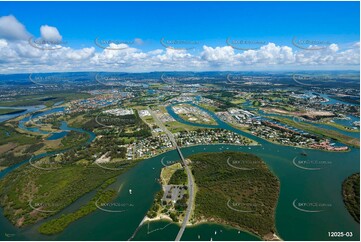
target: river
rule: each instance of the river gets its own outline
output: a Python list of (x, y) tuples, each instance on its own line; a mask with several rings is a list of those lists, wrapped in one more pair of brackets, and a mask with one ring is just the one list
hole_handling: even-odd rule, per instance
[[(360, 158), (359, 149), (352, 149), (348, 152), (343, 153), (327, 152), (316, 150), (307, 150), (307, 157), (301, 155), (302, 149), (274, 144), (234, 128), (220, 120), (214, 113), (199, 107), (208, 113), (217, 121), (218, 125), (210, 127), (224, 128), (253, 139), (262, 145), (250, 147), (229, 145), (204, 145), (182, 148), (182, 153), (186, 157), (199, 152), (239, 151), (252, 153), (263, 159), (269, 167), (280, 179), (281, 187), (279, 200), (276, 211), (276, 224), (277, 232), (283, 240), (330, 240), (327, 232), (352, 232), (354, 237), (341, 239), (346, 240), (360, 240), (359, 226), (347, 211), (343, 202), (341, 192), (341, 184), (346, 177), (360, 170), (359, 162)], [(29, 240), (127, 240), (136, 229), (153, 202), (154, 194), (161, 188), (157, 181), (162, 167), (161, 159), (174, 160), (179, 160), (178, 153), (174, 150), (143, 161), (126, 173), (118, 177), (117, 181), (113, 186), (118, 188), (122, 185), (115, 202), (131, 204), (123, 213), (110, 213), (99, 210), (73, 223), (63, 232), (54, 236), (43, 236), (36, 232), (37, 225), (19, 229), (15, 228), (1, 214), (0, 221), (3, 232), (16, 235), (6, 239), (2, 233), (0, 239)], [(210, 224), (204, 224), (187, 228), (181, 240), (242, 240), (258, 240), (258, 238), (250, 234), (220, 225)], [(163, 221), (145, 223), (136, 235), (135, 240), (174, 240), (179, 229), (179, 226)], [(328, 163), (319, 165), (320, 170), (306, 170), (295, 166), (294, 159), (325, 161)], [(304, 212), (297, 209), (294, 205), (295, 201), (304, 203), (319, 204), (315, 207), (302, 207), (311, 210), (318, 209), (322, 212)], [(189, 124), (174, 113), (169, 105), (166, 110), (179, 122)], [(79, 207), (85, 199), (76, 201), (72, 206)], [(207, 125), (197, 125), (207, 127)], [(129, 193), (130, 188), (133, 192)]]

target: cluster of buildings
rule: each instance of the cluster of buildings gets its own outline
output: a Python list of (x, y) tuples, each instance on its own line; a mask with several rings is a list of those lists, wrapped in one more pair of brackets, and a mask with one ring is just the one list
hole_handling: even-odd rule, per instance
[(196, 107), (192, 106), (188, 104), (181, 104), (177, 105), (172, 107), (172, 108), (174, 112), (187, 120), (193, 122), (210, 123), (213, 121), (214, 121), (210, 115), (204, 111)]
[(139, 110), (138, 113), (140, 117), (151, 116), (150, 112), (147, 110)]
[(115, 109), (112, 109), (103, 111), (104, 114), (110, 114), (115, 116), (119, 116), (132, 115), (134, 114), (134, 111), (132, 109), (128, 109), (119, 108)]
[(323, 142), (312, 144), (311, 143), (310, 147), (316, 149), (320, 149), (330, 151), (347, 151), (349, 148), (346, 146), (341, 146), (339, 147), (331, 145), (329, 141), (323, 141)]
[(225, 122), (232, 123), (230, 124), (249, 125), (253, 124), (257, 125), (261, 124), (260, 120), (252, 113), (246, 110), (241, 109), (237, 108), (230, 108), (225, 112), (217, 112), (216, 114), (219, 118)]
[(169, 150), (173, 148), (172, 144), (167, 135), (165, 134), (160, 134), (155, 137), (149, 137), (141, 139), (139, 139), (135, 142), (131, 144), (127, 145), (127, 159), (135, 159), (144, 158), (157, 155), (157, 154), (162, 153)]
[(110, 94), (100, 94), (102, 95), (97, 95), (93, 97), (85, 99), (80, 99), (74, 100), (70, 102), (67, 108), (67, 112), (79, 112), (83, 111), (94, 110), (99, 108), (103, 108), (109, 106), (119, 104), (121, 99), (120, 99), (118, 95)]
[(177, 142), (180, 146), (184, 146), (214, 144), (227, 144), (248, 145), (253, 142), (247, 138), (237, 134), (231, 131), (222, 129), (200, 129), (193, 131), (184, 131), (174, 134), (175, 138)]
[(168, 114), (168, 112), (162, 112), (162, 111), (158, 109), (153, 111), (155, 112), (155, 113), (158, 118), (159, 118), (162, 123), (171, 122), (175, 121), (173, 117)]

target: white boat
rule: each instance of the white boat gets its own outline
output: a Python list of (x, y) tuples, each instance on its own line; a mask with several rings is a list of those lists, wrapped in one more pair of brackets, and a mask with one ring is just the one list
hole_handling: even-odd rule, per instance
[(132, 190), (130, 188), (129, 190), (129, 194), (131, 195), (132, 194)]

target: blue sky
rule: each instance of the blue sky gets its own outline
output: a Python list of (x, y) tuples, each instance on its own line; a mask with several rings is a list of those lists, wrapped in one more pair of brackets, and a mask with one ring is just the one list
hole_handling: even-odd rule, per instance
[[(160, 39), (198, 41), (187, 53), (205, 59), (205, 46), (210, 48), (209, 60), (218, 62), (208, 66), (202, 65), (199, 70), (227, 69), (227, 66), (221, 67), (220, 62), (214, 55), (225, 55), (234, 54), (236, 59), (240, 58), (247, 63), (246, 55), (250, 58), (255, 57), (254, 53), (250, 53), (238, 56), (244, 52), (233, 48), (234, 53), (230, 53), (228, 49), (215, 49), (227, 47), (226, 38), (241, 40), (263, 41), (265, 45), (272, 43), (279, 47), (286, 46), (292, 48), (292, 54), (302, 50), (293, 45), (292, 38), (327, 42), (327, 45), (336, 44), (338, 52), (345, 51), (359, 41), (360, 18), (359, 7), (359, 2), (105, 2), (0, 2), (0, 17), (12, 15), (17, 21), (24, 26), (29, 36), (42, 37), (40, 27), (46, 25), (56, 28), (63, 41), (67, 41), (67, 46), (78, 52), (83, 48), (94, 48), (94, 53), (105, 51), (94, 44), (94, 39), (98, 38), (110, 40), (128, 40), (141, 39), (141, 44), (131, 46), (139, 51), (146, 53), (165, 48), (160, 43)], [(357, 65), (353, 61), (351, 65), (345, 62), (342, 69), (355, 69)], [(333, 62), (328, 65), (322, 64), (319, 69), (332, 68), (339, 63)], [(3, 36), (0, 21), (0, 37), (10, 42), (7, 31)], [(307, 69), (315, 63), (312, 61), (303, 66)], [(237, 68), (237, 64), (233, 63), (228, 69)], [(280, 65), (275, 65), (275, 69), (283, 69)], [(124, 69), (133, 69), (123, 64)], [(55, 63), (49, 63), (49, 67), (54, 67)], [(172, 68), (173, 64), (166, 68)], [(246, 63), (243, 67), (250, 65)]]

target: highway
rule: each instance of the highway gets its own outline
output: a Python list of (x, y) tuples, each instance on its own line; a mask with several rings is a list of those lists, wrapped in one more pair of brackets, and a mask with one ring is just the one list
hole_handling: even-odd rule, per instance
[(187, 164), (179, 147), (177, 144), (173, 135), (165, 126), (152, 110), (148, 107), (148, 110), (152, 116), (156, 124), (167, 134), (173, 145), (176, 149), (181, 159), (182, 163), (183, 166), (187, 173), (188, 181), (188, 189), (189, 195), (188, 204), (187, 208), (186, 213), (182, 222), (181, 227), (175, 239), (175, 241), (180, 241), (190, 217), (192, 210), (193, 203), (194, 199), (194, 182), (192, 174), (190, 169)]

